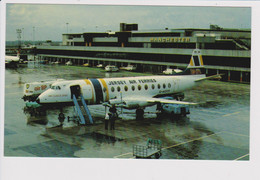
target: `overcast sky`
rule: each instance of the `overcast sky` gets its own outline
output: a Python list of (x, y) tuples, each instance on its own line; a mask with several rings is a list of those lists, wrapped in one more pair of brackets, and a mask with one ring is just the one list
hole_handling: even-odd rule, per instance
[(69, 33), (96, 32), (103, 32), (108, 30), (117, 31), (119, 30), (119, 25), (121, 22), (130, 23), (137, 23), (140, 30), (159, 29), (170, 28), (209, 28), (209, 24), (216, 24), (225, 28), (251, 28), (251, 8), (247, 7), (196, 7), (192, 6), (188, 7), (164, 6), (131, 6), (99, 5), (74, 5), (58, 5), (36, 4), (6, 4), (6, 40), (17, 40), (16, 29), (23, 29), (22, 38), (24, 40), (33, 40), (33, 27), (35, 27), (35, 40), (54, 40), (52, 41), (62, 40), (62, 33), (67, 33), (67, 27), (66, 23), (68, 23), (68, 29)]

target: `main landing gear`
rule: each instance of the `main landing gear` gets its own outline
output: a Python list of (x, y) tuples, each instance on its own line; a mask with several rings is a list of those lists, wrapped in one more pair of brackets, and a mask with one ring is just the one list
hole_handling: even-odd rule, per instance
[(136, 120), (143, 120), (144, 118), (144, 109), (143, 108), (139, 108), (137, 109), (136, 110)]

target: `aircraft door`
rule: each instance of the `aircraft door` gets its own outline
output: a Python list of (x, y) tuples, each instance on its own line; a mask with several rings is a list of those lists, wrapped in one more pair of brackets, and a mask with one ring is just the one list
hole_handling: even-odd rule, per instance
[(81, 89), (79, 85), (73, 85), (75, 86), (70, 86), (71, 94), (71, 100), (73, 97), (73, 93), (76, 97), (77, 99), (81, 94)]

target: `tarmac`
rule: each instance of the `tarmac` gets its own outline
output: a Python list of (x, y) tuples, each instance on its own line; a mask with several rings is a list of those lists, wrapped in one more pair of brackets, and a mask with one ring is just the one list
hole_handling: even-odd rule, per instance
[[(23, 86), (25, 82), (32, 82), (41, 79), (59, 78), (68, 79), (77, 79), (89, 77), (103, 77), (107, 76), (112, 77), (146, 75), (150, 74), (131, 73), (124, 71), (115, 74), (111, 73), (108, 74), (97, 68), (83, 67), (53, 66), (44, 66), (36, 68), (21, 68), (17, 70), (7, 69), (5, 73), (5, 111), (4, 144), (4, 156), (9, 157), (58, 157), (81, 158), (100, 158), (123, 159), (134, 159), (133, 150), (133, 145), (145, 145), (148, 138), (157, 139), (162, 140), (162, 155), (159, 159), (181, 159), (204, 160), (217, 160), (248, 161), (250, 156), (249, 152), (250, 132), (250, 84), (245, 84), (216, 81), (207, 81), (190, 90), (185, 93), (185, 101), (195, 102), (200, 105), (190, 107), (190, 116), (174, 118), (170, 116), (164, 116), (157, 119), (155, 106), (146, 108), (145, 113), (144, 120), (135, 120), (135, 110), (123, 110), (115, 124), (115, 130), (104, 130), (104, 124), (105, 108), (101, 105), (97, 105), (89, 106), (90, 111), (96, 123), (94, 125), (80, 126), (65, 120), (63, 127), (59, 126), (58, 116), (59, 110), (56, 109), (48, 110), (45, 115), (37, 116), (33, 116), (23, 111), (25, 103), (21, 98), (23, 95)], [(73, 114), (73, 107), (68, 107), (64, 109), (65, 116), (69, 116)]]

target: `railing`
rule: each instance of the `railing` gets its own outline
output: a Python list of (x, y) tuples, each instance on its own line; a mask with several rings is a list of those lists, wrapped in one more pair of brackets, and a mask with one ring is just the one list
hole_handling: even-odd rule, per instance
[(79, 116), (81, 121), (80, 120), (80, 124), (86, 124), (86, 122), (81, 110), (76, 98), (74, 94), (73, 96), (73, 100), (75, 107), (76, 110)]
[(81, 94), (81, 100), (85, 110), (88, 116), (90, 123), (93, 124), (93, 119), (88, 108), (83, 96)]

